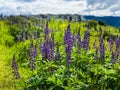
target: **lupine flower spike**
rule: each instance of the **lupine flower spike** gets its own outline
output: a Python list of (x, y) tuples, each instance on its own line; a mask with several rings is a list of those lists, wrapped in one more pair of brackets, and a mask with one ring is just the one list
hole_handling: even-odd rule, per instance
[(64, 43), (66, 46), (66, 64), (69, 65), (70, 63), (72, 50), (73, 44), (73, 40), (70, 28), (70, 24), (69, 24), (67, 29), (65, 33), (64, 39)]
[(60, 61), (61, 57), (58, 45), (57, 47), (55, 59), (59, 61)]
[(82, 41), (82, 47), (87, 50), (89, 49), (89, 44), (90, 38), (90, 34), (89, 27), (85, 32), (84, 37)]
[(19, 79), (20, 77), (20, 75), (18, 71), (18, 66), (16, 62), (15, 55), (14, 53), (12, 63), (12, 67), (13, 73), (16, 79)]
[(29, 50), (30, 61), (29, 64), (30, 68), (32, 71), (36, 69), (36, 60), (37, 54), (37, 50), (33, 43), (33, 40), (32, 40)]

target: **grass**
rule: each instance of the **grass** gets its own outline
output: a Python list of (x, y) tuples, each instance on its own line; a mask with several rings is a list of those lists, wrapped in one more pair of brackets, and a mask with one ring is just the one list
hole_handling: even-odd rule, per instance
[[(28, 46), (29, 41), (27, 42), (26, 40), (23, 44), (23, 42), (19, 43), (19, 44), (14, 42), (14, 38), (12, 37), (8, 31), (11, 29), (9, 27), (6, 23), (6, 21), (0, 21), (0, 90), (18, 90), (17, 86), (16, 88), (15, 86), (15, 82), (16, 82), (14, 79), (11, 68), (11, 62), (13, 53), (18, 52), (23, 50), (19, 50), (17, 49), (22, 49), (24, 45), (25, 46)], [(63, 41), (63, 32), (65, 31), (68, 24), (68, 22), (66, 21), (60, 23), (59, 20), (57, 21), (52, 20), (49, 24), (49, 28), (53, 30), (60, 31), (56, 33), (55, 37), (55, 41), (59, 42), (59, 40)], [(21, 75), (22, 78), (20, 79), (21, 81), (22, 82), (22, 80), (25, 81), (31, 76), (32, 76), (33, 72), (32, 72), (22, 64), (23, 65), (18, 65), (22, 67), (19, 67), (19, 71)], [(82, 27), (88, 22), (79, 22), (81, 23), (75, 22), (77, 23), (73, 22), (72, 21), (71, 28), (71, 29), (74, 34), (74, 32), (76, 33), (80, 25), (82, 26), (80, 27), (82, 36), (83, 38), (84, 32), (86, 29), (86, 27)], [(109, 32), (109, 31), (113, 34), (117, 35), (119, 31), (117, 29), (110, 26), (101, 26), (103, 30), (104, 31)], [(91, 46), (96, 38), (98, 42), (98, 38), (97, 38), (99, 34), (94, 28), (91, 28), (91, 35), (90, 39), (91, 41), (90, 40), (91, 44), (90, 42)], [(9, 45), (6, 45), (6, 41), (7, 42), (11, 45), (13, 46), (9, 47)], [(101, 28), (100, 27), (100, 25), (96, 25), (97, 29)], [(23, 88), (19, 86), (19, 90), (24, 90), (23, 89)], [(63, 52), (63, 48), (62, 47), (61, 52)], [(21, 86), (23, 85), (24, 87), (24, 83), (21, 83), (22, 84)], [(62, 31), (62, 36), (60, 36), (61, 34)], [(36, 72), (35, 73), (36, 75)], [(19, 84), (19, 81), (18, 82)]]

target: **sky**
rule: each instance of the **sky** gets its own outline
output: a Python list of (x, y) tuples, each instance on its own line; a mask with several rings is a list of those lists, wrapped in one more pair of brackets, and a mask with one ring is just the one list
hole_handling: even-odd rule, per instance
[(44, 14), (76, 14), (87, 15), (104, 16), (120, 16), (120, 0), (0, 0), (0, 14), (7, 15), (29, 15), (33, 14), (31, 15)]

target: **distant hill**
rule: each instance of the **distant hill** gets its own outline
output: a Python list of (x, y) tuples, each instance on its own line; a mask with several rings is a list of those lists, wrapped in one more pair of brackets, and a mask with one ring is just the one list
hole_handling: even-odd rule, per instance
[[(103, 21), (108, 25), (116, 27), (120, 27), (120, 17), (115, 16), (117, 17), (113, 16), (101, 16), (103, 17), (97, 16), (93, 16), (87, 15), (89, 16), (85, 16), (78, 14), (41, 14), (37, 15), (31, 15), (29, 16), (30, 15), (27, 16), (22, 15), (24, 16), (20, 15), (20, 16), (24, 18), (27, 17), (34, 17), (32, 18), (37, 17), (38, 18), (50, 20), (50, 18), (54, 16), (56, 19), (59, 18), (65, 19), (69, 21), (70, 21), (71, 17), (74, 21), (79, 21), (90, 20), (95, 19), (93, 20), (99, 21)], [(9, 16), (4, 16), (0, 15), (0, 20), (3, 19), (7, 19), (8, 17)]]
[(120, 17), (108, 16), (99, 17), (97, 16), (85, 16), (83, 17), (87, 20), (95, 19), (94, 20), (100, 21), (99, 20), (103, 21), (107, 24), (115, 27), (120, 27)]

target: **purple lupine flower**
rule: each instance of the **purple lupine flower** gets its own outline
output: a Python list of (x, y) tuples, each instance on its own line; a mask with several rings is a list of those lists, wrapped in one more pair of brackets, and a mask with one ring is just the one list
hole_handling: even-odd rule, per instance
[(15, 55), (13, 55), (12, 66), (13, 73), (16, 79), (19, 79), (20, 77), (20, 75), (18, 71), (18, 66), (15, 59)]
[(117, 35), (116, 44), (116, 51), (119, 50), (120, 46), (120, 40), (118, 36)]
[(88, 39), (83, 39), (82, 43), (82, 47), (86, 49), (87, 51), (87, 45), (88, 47), (87, 43), (88, 45), (87, 40)]
[(103, 39), (102, 29), (100, 28), (99, 43), (101, 44), (99, 44), (100, 46), (100, 60), (103, 61), (105, 56), (105, 48), (104, 44)]
[(113, 49), (114, 40), (111, 38), (109, 40), (109, 48), (111, 52)]
[(89, 36), (90, 38), (90, 33), (89, 28), (85, 31), (84, 39), (88, 38)]
[(29, 49), (29, 50), (30, 63), (29, 64), (30, 68), (32, 71), (36, 69), (36, 59), (38, 52), (37, 54), (37, 50), (33, 43), (33, 41), (32, 39), (31, 45)]
[(49, 46), (50, 44), (50, 53), (48, 59), (49, 60), (54, 60), (54, 34), (52, 34), (50, 42)]
[(49, 28), (48, 27), (48, 21), (46, 24), (46, 28), (44, 30), (44, 40), (46, 40), (47, 39), (50, 32)]
[(104, 60), (105, 52), (105, 48), (103, 40), (102, 36), (103, 38), (102, 33), (99, 38), (100, 44), (100, 60), (103, 61)]
[(49, 36), (50, 30), (48, 28), (48, 21), (46, 24), (46, 27), (44, 31), (44, 46), (43, 44), (41, 49), (42, 55), (42, 60), (53, 60), (54, 58), (54, 36), (53, 32), (51, 35), (52, 35), (50, 39)]
[(70, 28), (70, 24), (69, 24), (67, 29), (65, 33), (64, 40), (64, 44), (68, 44), (69, 42), (69, 38), (71, 38), (71, 33)]
[(43, 46), (42, 47), (42, 51), (41, 49), (42, 53), (43, 60), (54, 60), (54, 40), (55, 39), (51, 38), (50, 39), (45, 41)]
[(20, 36), (21, 35), (17, 35), (17, 39), (19, 43), (21, 41)]
[(69, 24), (67, 29), (65, 33), (64, 39), (64, 43), (66, 46), (66, 59), (67, 57), (66, 64), (69, 65), (70, 64), (71, 56), (73, 44), (73, 40), (70, 29), (70, 24)]
[(24, 30), (23, 33), (22, 40), (25, 41), (26, 39), (26, 32)]
[(46, 27), (44, 31), (44, 44), (41, 49), (43, 50), (41, 50), (42, 52), (42, 60), (53, 60), (54, 58), (54, 35), (52, 32), (51, 37), (50, 39), (49, 36), (50, 30), (48, 28), (48, 21), (46, 24)]
[(67, 61), (66, 62), (68, 66), (70, 63), (71, 57), (72, 47), (69, 45), (67, 45), (66, 48), (66, 55)]
[(55, 55), (56, 60), (60, 60), (61, 57), (60, 53), (59, 48), (57, 45), (56, 57)]
[(111, 63), (114, 64), (117, 62), (119, 54), (118, 55), (118, 50), (117, 52), (113, 52), (112, 50), (111, 61)]
[(30, 60), (29, 64), (31, 71), (32, 71), (36, 69), (36, 60)]
[(13, 55), (12, 65), (12, 69), (14, 69), (18, 70), (18, 65), (16, 63), (15, 59), (15, 55)]
[(105, 52), (105, 48), (104, 43), (100, 42), (100, 60), (103, 61), (104, 60)]
[(113, 65), (116, 61), (115, 57), (114, 59), (115, 54), (115, 52), (114, 54), (112, 50), (111, 59), (111, 63), (113, 63)]
[(73, 39), (70, 28), (70, 24), (69, 24), (67, 29), (65, 33), (64, 40), (64, 44), (68, 45), (72, 47), (73, 47)]
[(29, 56), (32, 56), (32, 50), (34, 46), (33, 41), (32, 39), (31, 42), (30, 47), (28, 51)]
[(44, 44), (41, 49), (42, 56), (42, 60), (47, 60), (50, 53), (50, 47), (47, 41), (45, 41)]
[(33, 53), (33, 58), (36, 58), (38, 53), (36, 48), (34, 48)]
[(88, 28), (85, 32), (84, 37), (82, 43), (82, 47), (86, 49), (87, 51), (89, 47), (90, 34), (90, 32)]
[(49, 50), (48, 56), (48, 60), (53, 60), (54, 58), (54, 51), (51, 47)]

